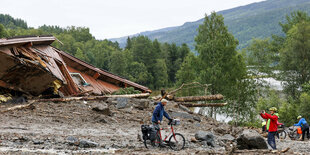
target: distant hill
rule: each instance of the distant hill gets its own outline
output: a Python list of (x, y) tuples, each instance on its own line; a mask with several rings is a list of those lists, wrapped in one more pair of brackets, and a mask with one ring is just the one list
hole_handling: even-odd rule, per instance
[[(238, 48), (243, 48), (247, 46), (252, 38), (262, 38), (269, 37), (273, 34), (281, 35), (282, 33), (278, 22), (282, 22), (285, 20), (285, 16), (293, 11), (300, 10), (305, 11), (310, 14), (310, 0), (266, 0), (266, 1), (254, 3), (248, 5), (242, 6), (227, 10), (216, 12), (219, 14), (223, 14), (225, 23), (227, 25), (230, 32), (239, 40), (239, 44)], [(151, 39), (157, 39), (161, 42), (175, 43), (180, 46), (183, 43), (187, 43), (191, 49), (194, 49), (194, 38), (196, 35), (198, 26), (203, 23), (203, 19), (193, 22), (189, 22), (185, 23), (181, 26), (171, 27), (157, 30), (153, 31), (142, 32), (138, 34), (132, 35), (130, 37), (139, 35), (143, 35), (147, 36)], [(125, 47), (128, 36), (110, 39), (112, 41), (117, 41), (121, 47)]]

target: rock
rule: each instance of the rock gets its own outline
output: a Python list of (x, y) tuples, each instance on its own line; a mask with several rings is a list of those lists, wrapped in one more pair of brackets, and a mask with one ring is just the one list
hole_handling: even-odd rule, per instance
[(218, 139), (226, 142), (229, 141), (234, 141), (235, 140), (235, 136), (234, 138), (233, 136), (229, 134), (226, 134), (223, 136), (218, 137)]
[(79, 141), (76, 137), (70, 136), (68, 136), (66, 140), (66, 142), (70, 145), (77, 145), (75, 146), (79, 145)]
[(182, 110), (191, 114), (193, 113), (191, 110), (184, 106), (180, 104), (179, 103), (179, 108)]
[(193, 116), (193, 119), (199, 122), (201, 122), (201, 118), (197, 116)]
[(116, 100), (116, 98), (109, 98), (105, 101), (110, 104), (114, 104), (117, 103)]
[(97, 104), (93, 106), (92, 109), (92, 110), (104, 115), (111, 116), (112, 114), (112, 113), (108, 106), (104, 104)]
[(150, 104), (149, 100), (145, 99), (142, 99), (138, 100), (134, 100), (137, 102), (133, 103), (136, 105), (134, 107), (140, 110), (143, 110), (148, 108)]
[(196, 143), (197, 141), (198, 140), (194, 137), (191, 137), (191, 142)]
[(104, 116), (100, 115), (102, 116), (98, 116), (94, 118), (95, 121), (99, 123), (107, 123), (107, 122)]
[(193, 116), (192, 115), (185, 112), (173, 112), (175, 111), (171, 112), (170, 114), (172, 117), (176, 117), (188, 119), (193, 119)]
[(239, 136), (237, 139), (237, 148), (241, 150), (244, 149), (268, 149), (268, 147), (266, 141), (264, 139), (257, 131), (253, 130), (244, 130)]
[(128, 104), (128, 98), (117, 98), (117, 103), (116, 107), (117, 109), (121, 109), (126, 108), (126, 107)]
[(36, 145), (44, 144), (44, 141), (37, 140), (33, 140), (33, 144)]
[(213, 133), (209, 132), (202, 131), (198, 131), (197, 133), (196, 131), (195, 137), (197, 140), (202, 141), (206, 141), (208, 145), (214, 147), (214, 137)]
[(216, 128), (213, 130), (217, 133), (221, 134), (225, 134), (230, 131), (227, 130), (229, 129), (225, 129), (221, 126)]
[(91, 141), (89, 140), (80, 140), (79, 143), (79, 147), (84, 148), (88, 148), (95, 147), (99, 146), (99, 144)]

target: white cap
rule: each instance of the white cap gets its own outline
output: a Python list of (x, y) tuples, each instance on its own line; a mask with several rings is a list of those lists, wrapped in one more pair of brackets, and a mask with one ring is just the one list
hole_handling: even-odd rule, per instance
[(162, 99), (161, 102), (165, 102), (168, 103), (168, 100), (164, 99)]

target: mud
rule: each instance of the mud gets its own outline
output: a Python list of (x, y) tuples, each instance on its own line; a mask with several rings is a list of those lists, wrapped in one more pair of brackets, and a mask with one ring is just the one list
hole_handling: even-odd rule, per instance
[[(0, 114), (0, 154), (206, 154), (210, 153), (217, 154), (268, 154), (271, 150), (261, 150), (254, 152), (234, 152), (236, 144), (235, 139), (243, 129), (239, 127), (233, 127), (223, 123), (218, 122), (210, 118), (196, 114), (190, 114), (194, 117), (188, 117), (188, 113), (184, 114), (184, 111), (180, 109), (176, 103), (169, 103), (165, 109), (169, 113), (178, 113), (178, 117), (181, 121), (181, 125), (175, 127), (175, 132), (183, 134), (186, 140), (186, 144), (184, 150), (180, 151), (173, 151), (168, 147), (149, 150), (145, 148), (141, 139), (141, 124), (150, 124), (151, 115), (155, 106), (151, 100), (146, 100), (130, 99), (124, 108), (120, 109), (116, 108), (118, 103), (117, 99), (111, 99), (107, 101), (86, 102), (85, 101), (61, 103), (43, 102), (34, 104), (35, 108), (12, 111)], [(310, 152), (309, 142), (304, 142), (287, 140), (277, 140), (278, 149), (281, 150), (290, 147), (288, 154), (299, 153), (306, 153)], [(198, 130), (212, 132), (215, 137), (215, 146), (211, 147), (202, 142), (192, 140)], [(93, 110), (96, 105), (103, 105), (108, 107), (110, 111), (107, 116), (103, 113)], [(0, 108), (3, 109), (14, 106), (13, 104), (2, 104)], [(168, 127), (166, 119), (160, 127)]]

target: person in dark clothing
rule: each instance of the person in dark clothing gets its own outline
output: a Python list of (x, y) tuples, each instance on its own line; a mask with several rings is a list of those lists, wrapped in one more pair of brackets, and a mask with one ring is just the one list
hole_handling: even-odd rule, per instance
[(163, 119), (163, 115), (164, 116), (170, 121), (172, 120), (166, 112), (164, 108), (164, 105), (165, 107), (168, 101), (166, 99), (162, 99), (162, 101), (158, 103), (153, 112), (152, 119), (152, 124), (158, 126), (159, 126), (159, 123), (160, 125)]
[(266, 111), (262, 111), (260, 114), (263, 119), (270, 119), (270, 125), (268, 131), (268, 136), (267, 140), (268, 144), (272, 147), (272, 149), (276, 150), (275, 136), (277, 132), (277, 126), (278, 116), (276, 115), (275, 114), (277, 110), (277, 108), (276, 107), (272, 107), (269, 109), (270, 113), (270, 114), (264, 112)]
[[(160, 129), (160, 125), (163, 119), (163, 115), (164, 116), (169, 120), (169, 122), (173, 120), (169, 117), (169, 116), (167, 112), (165, 111), (164, 106), (166, 106), (166, 105), (168, 101), (166, 99), (162, 99), (161, 102), (158, 103), (153, 112), (152, 119), (152, 124), (156, 131), (155, 132), (159, 131)], [(161, 141), (160, 139), (160, 146), (164, 146)], [(155, 140), (156, 136), (156, 135), (153, 135)]]
[(296, 124), (293, 125), (296, 126), (300, 126), (302, 130), (302, 136), (301, 140), (304, 141), (305, 134), (307, 133), (307, 137), (308, 139), (310, 138), (309, 131), (309, 126), (307, 122), (304, 118), (301, 117), (303, 116), (299, 116), (296, 118), (300, 121)]

